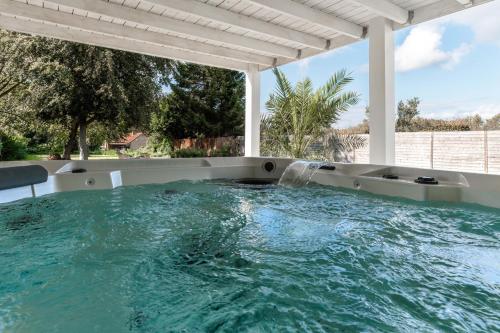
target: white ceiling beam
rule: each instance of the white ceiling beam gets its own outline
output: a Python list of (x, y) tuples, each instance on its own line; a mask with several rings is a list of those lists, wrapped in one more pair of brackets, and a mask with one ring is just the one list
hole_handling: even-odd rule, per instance
[(351, 37), (358, 38), (363, 38), (365, 34), (365, 29), (361, 26), (343, 19), (299, 3), (291, 0), (244, 0), (256, 5), (278, 12), (285, 15), (309, 22)]
[(322, 38), (267, 22), (247, 16), (231, 12), (227, 10), (194, 0), (144, 0), (147, 2), (162, 7), (171, 9), (223, 24), (229, 25), (286, 41), (299, 43), (303, 46), (309, 47), (321, 50), (328, 48), (328, 41)]
[[(307, 49), (303, 51), (301, 59), (304, 59), (321, 54), (325, 54), (327, 52), (333, 52), (334, 50), (356, 42), (360, 40), (344, 35), (342, 35), (332, 39), (331, 42), (330, 50), (325, 52), (326, 51), (321, 51), (313, 49)], [(288, 59), (282, 58), (277, 61), (276, 66), (280, 66), (286, 64), (294, 62)]]
[(296, 49), (263, 41), (256, 39), (198, 25), (135, 9), (108, 2), (97, 0), (45, 0), (54, 4), (64, 6), (114, 18), (125, 20), (126, 22), (139, 24), (164, 30), (188, 36), (200, 38), (230, 45), (242, 47), (250, 51), (266, 53), (275, 57), (280, 56), (293, 59), (297, 58), (299, 53)]
[(272, 66), (275, 62), (275, 58), (254, 54), (198, 42), (187, 39), (171, 36), (161, 33), (147, 31), (122, 25), (93, 19), (31, 5), (15, 1), (7, 0), (0, 0), (0, 13), (4, 13), (12, 16), (30, 18), (37, 20), (63, 25), (88, 31), (102, 33), (134, 40), (148, 42), (170, 47), (227, 58), (235, 60), (267, 66)]
[(85, 31), (62, 27), (51, 24), (46, 24), (38, 22), (1, 15), (0, 18), (0, 27), (7, 30), (45, 37), (54, 38), (74, 42), (103, 47), (153, 56), (172, 59), (205, 65), (242, 71), (248, 71), (249, 65), (243, 62), (212, 56), (163, 47), (163, 46), (108, 36)]
[(465, 6), (469, 6), (472, 5), (472, 0), (455, 0), (459, 3)]
[[(448, 15), (465, 9), (466, 8), (479, 5), (492, 1), (493, 0), (474, 0), (470, 6), (465, 6), (456, 0), (442, 0), (435, 3), (417, 8), (413, 12), (413, 17), (410, 24), (417, 24)], [(401, 25), (394, 28), (398, 29), (403, 27), (405, 27)]]
[(408, 11), (396, 5), (389, 1), (385, 0), (380, 0), (376, 1), (370, 0), (350, 0), (353, 2), (358, 4), (372, 12), (376, 14), (389, 19), (400, 24), (404, 24), (408, 22), (410, 16)]

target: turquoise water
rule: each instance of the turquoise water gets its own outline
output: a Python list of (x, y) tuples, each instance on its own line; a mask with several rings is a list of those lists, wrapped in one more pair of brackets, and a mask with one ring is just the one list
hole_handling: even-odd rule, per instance
[(0, 331), (11, 332), (356, 332), (485, 332), (500, 331), (500, 211), (477, 207), (401, 201), (320, 186), (292, 189), (275, 186), (241, 186), (220, 182), (180, 183), (122, 188), (113, 190), (64, 193), (0, 206)]

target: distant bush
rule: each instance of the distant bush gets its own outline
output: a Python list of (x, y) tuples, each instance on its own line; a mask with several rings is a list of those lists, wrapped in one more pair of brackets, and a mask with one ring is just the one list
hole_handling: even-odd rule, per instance
[(207, 157), (208, 155), (206, 151), (202, 149), (192, 148), (186, 148), (184, 149), (178, 149), (174, 151), (171, 155), (172, 158), (190, 158)]
[(168, 138), (152, 135), (148, 143), (147, 149), (151, 156), (158, 157), (163, 157), (170, 156), (172, 153), (172, 143)]
[(216, 150), (212, 150), (210, 153), (210, 157), (228, 157), (235, 156), (235, 155), (231, 150), (231, 146), (227, 145), (225, 145), (220, 149)]
[(27, 154), (27, 144), (26, 139), (16, 136), (11, 136), (4, 133), (0, 132), (0, 161), (5, 161), (22, 160), (26, 158)]

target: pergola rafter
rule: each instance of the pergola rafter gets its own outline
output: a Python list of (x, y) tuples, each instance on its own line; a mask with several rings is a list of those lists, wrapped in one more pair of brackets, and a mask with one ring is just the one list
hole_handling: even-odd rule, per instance
[(124, 20), (130, 23), (140, 24), (183, 35), (187, 37), (191, 36), (248, 49), (272, 55), (295, 59), (298, 51), (292, 48), (248, 37), (234, 34), (228, 32), (205, 27), (140, 10), (98, 0), (97, 1), (79, 0), (51, 0), (52, 3), (113, 18)]
[(410, 13), (409, 11), (398, 6), (389, 1), (385, 0), (374, 1), (372, 0), (351, 0), (366, 8), (372, 12), (398, 23), (403, 24), (408, 22), (410, 18)]
[(166, 8), (175, 10), (205, 19), (209, 19), (215, 22), (226, 24), (253, 32), (259, 33), (280, 39), (297, 43), (307, 47), (311, 47), (316, 49), (323, 50), (327, 48), (328, 42), (326, 39), (270, 23), (226, 10), (195, 0), (144, 0), (146, 2)]
[(201, 57), (196, 53), (178, 50), (157, 45), (136, 41), (116, 38), (106, 35), (98, 35), (94, 33), (81, 30), (57, 27), (54, 25), (28, 20), (23, 20), (2, 15), (0, 18), (0, 28), (35, 35), (54, 38), (69, 41), (98, 46), (144, 54), (164, 58), (168, 58), (205, 65), (242, 71), (248, 71), (248, 63), (221, 58), (209, 55)]
[(267, 8), (280, 13), (286, 15), (315, 24), (348, 36), (356, 38), (363, 38), (365, 34), (365, 30), (362, 26), (324, 12), (290, 0), (245, 0), (251, 3)]
[(21, 17), (33, 19), (42, 22), (46, 22), (84, 30), (85, 31), (100, 33), (108, 35), (112, 37), (120, 37), (137, 41), (142, 41), (146, 42), (207, 55), (212, 55), (248, 63), (259, 64), (265, 66), (272, 66), (275, 58), (256, 54), (252, 54), (245, 52), (198, 42), (191, 40), (150, 31), (137, 29), (127, 26), (122, 26), (104, 21), (80, 16), (76, 16), (68, 13), (55, 11), (40, 7), (35, 7), (19, 2), (13, 2), (9, 0), (0, 0), (0, 12), (17, 17)]

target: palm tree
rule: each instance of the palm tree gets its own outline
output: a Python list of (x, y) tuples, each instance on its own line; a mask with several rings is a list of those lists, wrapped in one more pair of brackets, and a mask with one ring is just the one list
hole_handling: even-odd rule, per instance
[[(277, 80), (277, 87), (266, 104), (269, 113), (262, 118), (263, 149), (274, 155), (285, 155), (295, 158), (302, 158), (306, 157), (308, 147), (313, 143), (324, 137), (325, 131), (330, 128), (339, 118), (341, 114), (359, 102), (359, 95), (354, 92), (343, 92), (344, 88), (353, 80), (345, 70), (341, 70), (333, 75), (324, 86), (314, 91), (311, 80), (307, 78), (297, 83), (294, 88), (281, 70), (275, 68), (273, 72)], [(334, 143), (338, 149), (341, 145), (337, 145), (346, 135), (339, 135), (333, 140), (326, 140), (327, 144)], [(348, 137), (352, 141), (352, 137)]]

